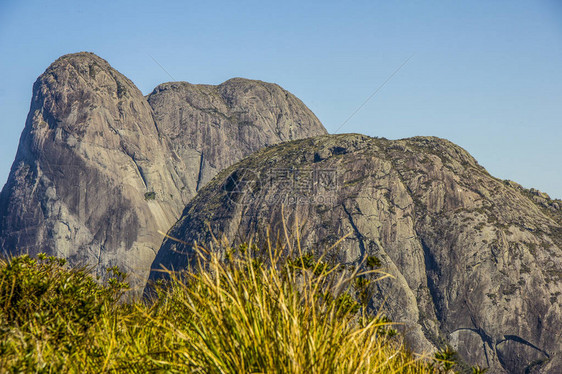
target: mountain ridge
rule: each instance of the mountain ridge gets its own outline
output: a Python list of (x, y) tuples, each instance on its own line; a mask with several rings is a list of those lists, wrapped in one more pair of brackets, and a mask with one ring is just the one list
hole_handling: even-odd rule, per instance
[[(10, 176), (0, 195), (0, 251), (11, 254), (44, 252), (69, 259), (72, 264), (84, 264), (93, 267), (97, 275), (103, 277), (107, 268), (117, 265), (131, 274), (133, 284), (142, 289), (148, 275), (150, 265), (162, 241), (161, 231), (167, 231), (180, 215), (186, 203), (216, 172), (265, 145), (284, 141), (279, 135), (288, 132), (289, 124), (262, 117), (243, 118), (252, 131), (237, 131), (237, 137), (228, 135), (238, 128), (237, 123), (220, 117), (232, 106), (227, 102), (211, 114), (183, 103), (184, 98), (162, 92), (144, 97), (134, 83), (117, 71), (105, 60), (89, 52), (81, 52), (62, 56), (50, 65), (34, 84), (32, 103)], [(255, 114), (254, 105), (267, 106), (258, 95), (251, 102), (243, 98), (254, 86), (271, 88), (284, 93), (269, 99), (280, 107), (296, 104), (297, 109), (289, 113), (286, 109), (279, 114), (288, 116), (294, 138), (326, 132), (321, 123), (300, 101), (276, 85), (243, 80), (237, 82), (224, 96), (237, 105), (240, 110)], [(195, 121), (181, 122), (173, 118), (162, 119), (164, 112), (175, 110), (168, 105), (171, 100), (188, 116), (194, 117)], [(190, 91), (190, 99), (204, 103), (208, 101), (198, 88)], [(186, 132), (174, 140), (169, 136), (172, 129)], [(210, 131), (206, 121), (218, 123), (223, 127)], [(220, 148), (215, 152), (208, 152), (213, 147)], [(279, 134), (270, 131), (276, 126)]]
[(68, 259), (72, 265), (87, 264), (103, 279), (107, 269), (116, 265), (131, 274), (136, 294), (140, 293), (151, 270), (163, 266), (182, 270), (189, 262), (190, 247), (161, 237), (160, 231), (187, 242), (211, 243), (213, 237), (224, 236), (234, 243), (254, 238), (263, 241), (265, 229), (280, 230), (284, 217), (292, 227), (299, 218), (303, 249), (319, 256), (345, 234), (351, 234), (327, 255), (331, 260), (348, 267), (365, 265), (361, 262), (371, 255), (394, 277), (373, 285), (370, 307), (376, 311), (383, 303), (391, 319), (404, 323), (403, 333), (418, 352), (450, 343), (467, 362), (490, 368), (490, 372), (562, 372), (562, 357), (557, 342), (562, 340), (562, 202), (534, 189), (526, 189), (515, 183), (494, 178), (466, 151), (450, 141), (430, 136), (391, 140), (358, 134), (328, 135), (318, 118), (297, 98), (279, 85), (236, 77), (216, 86), (176, 82), (162, 83), (145, 97), (131, 81), (93, 53), (81, 52), (60, 57), (35, 81), (30, 109), (9, 179), (0, 193), (0, 252), (8, 255), (45, 253)]

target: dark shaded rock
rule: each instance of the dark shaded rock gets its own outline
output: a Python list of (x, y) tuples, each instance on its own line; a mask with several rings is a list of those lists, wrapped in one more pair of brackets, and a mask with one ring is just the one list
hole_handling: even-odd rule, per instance
[[(384, 269), (395, 276), (375, 285), (372, 307), (377, 308), (386, 300), (385, 309), (392, 319), (404, 323), (407, 337), (418, 351), (450, 343), (467, 362), (490, 368), (491, 373), (536, 371), (547, 372), (547, 365), (557, 365), (561, 353), (562, 311), (560, 307), (562, 287), (562, 220), (518, 188), (492, 177), (463, 149), (443, 139), (422, 137), (393, 141), (352, 134), (327, 136), (291, 142), (261, 150), (219, 174), (187, 205), (182, 217), (170, 231), (169, 235), (187, 242), (209, 243), (213, 237), (225, 236), (235, 244), (252, 237), (259, 241), (267, 227), (274, 232), (280, 229), (282, 209), (290, 227), (299, 219), (303, 250), (321, 254), (343, 235), (352, 234), (326, 257), (347, 265), (360, 265), (367, 256), (375, 256), (381, 260)], [(164, 243), (154, 262), (151, 278), (158, 278), (158, 268), (181, 269), (188, 265), (192, 254), (190, 246), (168, 239)]]

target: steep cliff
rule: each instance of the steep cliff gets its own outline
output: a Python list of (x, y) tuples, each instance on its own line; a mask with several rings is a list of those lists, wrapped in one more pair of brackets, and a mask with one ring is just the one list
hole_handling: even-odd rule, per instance
[(0, 196), (0, 247), (11, 254), (44, 252), (69, 259), (73, 263), (95, 264), (100, 276), (108, 266), (118, 265), (141, 279), (146, 276), (146, 266), (153, 258), (161, 240), (156, 230), (167, 228), (176, 219), (183, 203), (174, 180), (167, 156), (170, 152), (158, 132), (151, 109), (141, 93), (132, 82), (112, 68), (106, 61), (90, 53), (80, 53), (61, 57), (40, 76), (34, 85), (31, 107), (9, 179)]
[[(162, 242), (160, 231), (167, 231), (180, 216), (183, 209), (199, 187), (215, 173), (262, 146), (286, 140), (325, 133), (324, 129), (313, 114), (297, 99), (276, 85), (244, 80), (234, 80), (217, 87), (173, 83), (160, 86), (149, 98), (156, 111), (131, 81), (111, 67), (106, 61), (91, 53), (78, 53), (60, 57), (34, 83), (32, 103), (9, 178), (0, 195), (0, 251), (11, 255), (44, 252), (69, 259), (71, 263), (92, 266), (101, 277), (107, 268), (116, 265), (128, 272), (134, 285), (142, 288), (148, 276), (151, 263)], [(209, 92), (217, 92), (217, 105), (209, 115)], [(177, 93), (174, 87), (192, 87), (187, 94)], [(256, 114), (271, 105), (271, 114), (260, 116)], [(177, 113), (184, 113), (187, 117), (177, 117)], [(261, 93), (274, 92), (273, 97)], [(216, 118), (233, 118), (227, 121)]]
[[(522, 373), (526, 371), (560, 372), (562, 329), (562, 217), (560, 202), (492, 177), (463, 149), (443, 139), (422, 137), (393, 141), (352, 134), (325, 136), (291, 142), (261, 150), (219, 174), (187, 206), (182, 217), (168, 234), (189, 243), (195, 240), (207, 244), (213, 235), (236, 242), (263, 237), (265, 228), (274, 232), (280, 228), (282, 206), (290, 226), (297, 218), (301, 224), (301, 242), (306, 250), (320, 254), (342, 236), (351, 233), (328, 257), (347, 266), (358, 265), (369, 255), (380, 259), (382, 268), (395, 276), (374, 285), (372, 307), (377, 309), (386, 298), (385, 309), (392, 319), (404, 323), (408, 339), (418, 351), (450, 343), (467, 362), (489, 368), (492, 373)], [(152, 267), (181, 269), (189, 263), (190, 246), (166, 239)], [(159, 273), (154, 271), (150, 277), (156, 278)]]

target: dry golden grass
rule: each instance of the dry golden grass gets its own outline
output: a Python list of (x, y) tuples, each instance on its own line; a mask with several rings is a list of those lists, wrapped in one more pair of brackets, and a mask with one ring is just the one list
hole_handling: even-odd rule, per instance
[(235, 247), (216, 244), (208, 251), (196, 246), (197, 260), (191, 272), (170, 273), (168, 279), (155, 285), (153, 300), (119, 303), (123, 285), (123, 275), (116, 270), (109, 284), (101, 287), (87, 276), (84, 269), (68, 270), (60, 260), (52, 258), (34, 260), (25, 256), (0, 263), (0, 371), (5, 372), (55, 373), (141, 373), (153, 371), (171, 373), (408, 373), (443, 372), (443, 365), (426, 357), (415, 356), (407, 350), (389, 322), (381, 316), (370, 315), (348, 292), (358, 277), (380, 278), (387, 275), (373, 271), (362, 273), (343, 271), (337, 266), (329, 266), (320, 259), (312, 260), (301, 252), (298, 245), (290, 250), (268, 246), (263, 250), (252, 244)]

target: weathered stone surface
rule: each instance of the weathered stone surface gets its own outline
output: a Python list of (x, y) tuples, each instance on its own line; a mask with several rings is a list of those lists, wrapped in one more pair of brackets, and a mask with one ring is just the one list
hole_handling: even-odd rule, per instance
[[(165, 142), (160, 137), (152, 115), (152, 111), (142, 94), (132, 82), (112, 68), (106, 61), (90, 53), (80, 53), (61, 57), (40, 76), (34, 86), (31, 107), (11, 174), (0, 198), (0, 248), (11, 254), (44, 252), (69, 259), (73, 263), (82, 263), (95, 266), (100, 276), (108, 266), (118, 265), (140, 279), (147, 277), (146, 266), (153, 258), (161, 240), (157, 230), (167, 229), (181, 211), (182, 200), (171, 175)], [(145, 201), (145, 193), (154, 192), (156, 199)]]
[(541, 206), (555, 213), (559, 213), (558, 211), (562, 210), (562, 201), (559, 199), (551, 199), (549, 195), (534, 188), (527, 189), (523, 187), (515, 182), (507, 180), (505, 183), (519, 190), (524, 194), (528, 196)]
[[(378, 283), (373, 302), (375, 308), (386, 298), (386, 310), (392, 319), (406, 323), (409, 339), (419, 351), (450, 342), (467, 362), (489, 368), (492, 373), (523, 373), (527, 368), (543, 373), (559, 366), (562, 336), (562, 216), (535, 202), (528, 193), (514, 185), (492, 177), (463, 149), (443, 139), (422, 137), (393, 141), (352, 134), (325, 136), (291, 142), (261, 150), (219, 174), (188, 204), (181, 218), (168, 235), (189, 242), (210, 243), (212, 235), (225, 236), (233, 242), (262, 237), (266, 227), (274, 232), (280, 228), (282, 208), (290, 226), (299, 218), (302, 244), (306, 250), (320, 253), (349, 231), (353, 234), (328, 256), (347, 265), (359, 265), (366, 256), (376, 256), (383, 262), (383, 268), (396, 277)], [(183, 268), (190, 262), (190, 246), (166, 239), (152, 267)]]
[(195, 85), (184, 82), (165, 83), (158, 86), (148, 97), (148, 101), (153, 108), (160, 131), (170, 140), (171, 146), (180, 157), (188, 173), (182, 175), (182, 179), (191, 197), (220, 171), (263, 147), (285, 141), (326, 134), (326, 130), (312, 112), (295, 96), (275, 84), (239, 78), (234, 78), (218, 86), (204, 85)]
[[(104, 60), (90, 53), (78, 53), (61, 57), (40, 76), (34, 86), (31, 107), (9, 179), (0, 196), (0, 251), (11, 254), (44, 252), (69, 259), (72, 264), (87, 264), (102, 276), (108, 267), (116, 265), (128, 272), (134, 285), (144, 287), (152, 261), (162, 242), (162, 236), (158, 231), (167, 231), (180, 216), (183, 209), (198, 188), (218, 171), (264, 145), (326, 132), (313, 114), (297, 99), (276, 85), (237, 79), (216, 87), (173, 83), (160, 86), (149, 98), (156, 111), (133, 83), (114, 69)], [(182, 87), (191, 87), (184, 92)]]

